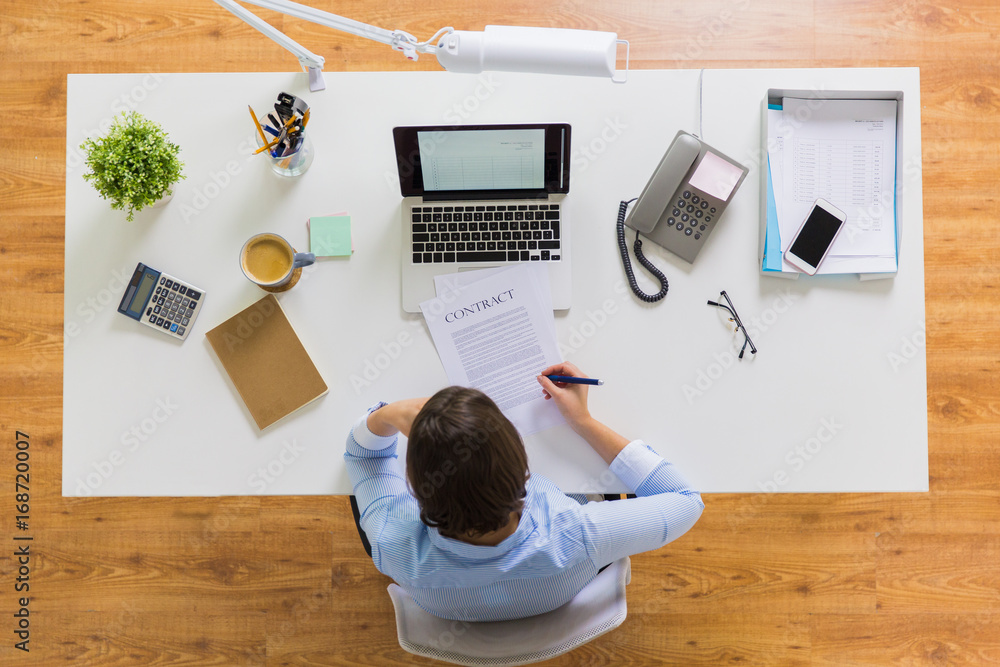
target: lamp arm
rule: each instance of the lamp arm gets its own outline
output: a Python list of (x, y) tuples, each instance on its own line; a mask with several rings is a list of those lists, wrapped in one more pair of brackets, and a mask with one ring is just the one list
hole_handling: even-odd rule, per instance
[(326, 86), (322, 74), (322, 68), (325, 62), (323, 57), (313, 53), (251, 12), (231, 0), (213, 0), (218, 4), (293, 54), (298, 58), (300, 65), (308, 71), (310, 90), (314, 92), (324, 90)]
[[(628, 41), (619, 39), (612, 32), (536, 27), (487, 26), (483, 32), (456, 31), (451, 27), (442, 28), (425, 42), (418, 42), (414, 36), (402, 30), (391, 31), (287, 0), (242, 0), (248, 3), (389, 45), (412, 60), (417, 60), (419, 53), (434, 53), (443, 68), (453, 72), (476, 73), (488, 70), (610, 77), (616, 83), (625, 83), (628, 67)], [(302, 64), (309, 69), (311, 91), (325, 89), (321, 72), (324, 59), (312, 53), (232, 0), (213, 0), (297, 56)], [(619, 78), (615, 70), (617, 47), (625, 45), (625, 75)]]
[(303, 66), (321, 68), (326, 61), (323, 57), (313, 53), (265, 21), (232, 0), (214, 0), (217, 4), (226, 9), (281, 46), (295, 55)]
[(394, 40), (394, 33), (388, 30), (343, 17), (321, 10), (287, 0), (242, 0), (247, 3), (322, 25), (387, 44), (392, 44)]
[[(334, 14), (288, 0), (243, 0), (244, 2), (345, 32), (354, 35), (389, 45), (395, 50), (403, 52), (406, 57), (417, 61), (419, 53), (433, 53), (436, 49), (436, 44), (442, 35), (454, 31), (450, 27), (439, 30), (429, 41), (419, 42), (413, 35), (401, 30), (389, 30)], [(225, 0), (227, 9), (233, 10), (227, 5), (234, 0)], [(245, 15), (237, 14), (246, 21)], [(219, 5), (224, 3), (219, 0), (215, 0)]]

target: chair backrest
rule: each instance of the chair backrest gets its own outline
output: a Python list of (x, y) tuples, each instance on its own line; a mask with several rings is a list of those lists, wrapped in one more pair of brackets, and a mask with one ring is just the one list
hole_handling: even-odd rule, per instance
[(570, 601), (558, 609), (525, 619), (489, 622), (468, 622), (438, 618), (420, 608), (404, 590), (395, 584), (390, 584), (388, 591), (394, 605), (398, 639), (401, 647), (410, 653), (455, 664), (474, 666), (507, 666), (528, 664), (552, 658), (567, 652), (619, 626), (627, 615), (625, 589), (630, 580), (630, 559), (626, 557), (609, 565)]

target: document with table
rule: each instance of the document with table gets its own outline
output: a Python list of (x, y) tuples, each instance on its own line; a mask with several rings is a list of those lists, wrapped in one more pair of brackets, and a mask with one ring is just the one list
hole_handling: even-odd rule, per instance
[(558, 349), (546, 265), (536, 263), (460, 274), (464, 279), (462, 283), (448, 281), (449, 276), (437, 276), (438, 296), (421, 304), (421, 308), (450, 383), (479, 389), (491, 397), (524, 437), (565, 422), (554, 403), (544, 400), (536, 378), (544, 368), (562, 361)]
[[(768, 108), (768, 157), (779, 235), (777, 242), (782, 253), (788, 250), (799, 227), (818, 197), (829, 201), (847, 214), (846, 229), (838, 236), (818, 274), (895, 272), (897, 265), (895, 205), (897, 100), (806, 99), (785, 97), (780, 108)], [(767, 269), (782, 266), (773, 255)], [(785, 263), (780, 271), (793, 272), (797, 270)]]

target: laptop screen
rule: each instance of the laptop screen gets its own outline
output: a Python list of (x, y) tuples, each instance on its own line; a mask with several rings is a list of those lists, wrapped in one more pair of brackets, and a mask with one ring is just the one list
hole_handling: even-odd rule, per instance
[(533, 125), (447, 126), (403, 127), (393, 128), (401, 190), (404, 196), (422, 195), (427, 199), (447, 200), (451, 199), (543, 197), (551, 193), (566, 193), (569, 188), (569, 151), (570, 127), (565, 124), (539, 124)]
[(474, 130), (441, 133), (418, 131), (417, 138), (425, 191), (452, 191), (514, 189), (542, 189), (544, 185), (544, 130), (538, 129)]

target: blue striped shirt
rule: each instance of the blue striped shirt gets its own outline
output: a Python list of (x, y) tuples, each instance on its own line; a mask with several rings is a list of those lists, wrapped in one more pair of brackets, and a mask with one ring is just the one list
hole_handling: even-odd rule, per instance
[(361, 525), (370, 540), (375, 567), (405, 589), (416, 603), (435, 616), (472, 622), (521, 618), (543, 613), (565, 604), (593, 579), (601, 567), (623, 557), (661, 547), (689, 530), (700, 516), (705, 505), (680, 472), (639, 440), (629, 443), (611, 464), (611, 471), (639, 497), (634, 499), (580, 504), (547, 479), (533, 472), (527, 483), (527, 494), (517, 530), (496, 546), (479, 546), (448, 538), (420, 521), (417, 499), (408, 490), (403, 467), (396, 459), (397, 436), (377, 437), (367, 428), (367, 413), (354, 426), (347, 440), (346, 464), (361, 513)]

